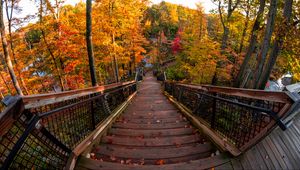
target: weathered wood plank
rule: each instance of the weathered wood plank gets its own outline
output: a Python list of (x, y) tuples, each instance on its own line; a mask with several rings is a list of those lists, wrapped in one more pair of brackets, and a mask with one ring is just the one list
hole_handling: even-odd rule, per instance
[(155, 159), (153, 160), (165, 159), (181, 157), (192, 155), (200, 154), (210, 152), (212, 148), (213, 147), (209, 144), (198, 144), (185, 146), (171, 147), (167, 147), (151, 148), (151, 152), (147, 149), (140, 147), (141, 148), (136, 148), (126, 147), (110, 144), (103, 144), (94, 148), (94, 153), (99, 154), (110, 156), (113, 155), (119, 157), (130, 159), (140, 159), (142, 158), (146, 160), (147, 159)]
[(231, 163), (234, 170), (243, 170), (243, 167), (239, 159), (240, 158), (233, 158), (235, 159), (231, 159)]
[[(257, 145), (258, 150), (260, 153), (262, 157), (268, 168), (269, 169), (275, 169), (275, 167), (280, 167), (280, 166), (273, 154), (270, 148), (266, 148), (269, 146), (267, 146), (265, 141), (263, 141), (258, 144)], [(275, 162), (272, 162), (272, 160), (275, 160)]]
[(156, 130), (150, 129), (152, 130), (147, 130), (135, 129), (137, 130), (127, 129), (111, 128), (110, 132), (108, 132), (112, 135), (128, 136), (132, 136), (135, 137), (142, 136), (146, 138), (149, 137), (153, 137), (162, 136), (160, 137), (169, 136), (188, 135), (193, 135), (191, 134), (195, 133), (195, 129), (187, 128), (178, 128), (170, 130), (168, 129), (162, 129)]
[(159, 165), (146, 165), (148, 166), (142, 165), (131, 165), (116, 163), (100, 161), (89, 159), (82, 157), (78, 162), (78, 167), (81, 168), (85, 168), (93, 170), (99, 170), (104, 169), (108, 170), (109, 169), (114, 170), (112, 169), (125, 170), (154, 170), (152, 169), (159, 170), (187, 170), (206, 169), (213, 168), (226, 163), (230, 161), (229, 159), (225, 158), (222, 156), (214, 156), (216, 157), (211, 157), (203, 159), (191, 161), (190, 162), (173, 164)]
[(166, 137), (146, 138), (138, 138), (127, 137), (111, 136), (107, 136), (103, 137), (102, 142), (107, 143), (120, 145), (133, 146), (156, 147), (154, 146), (167, 146), (179, 144), (183, 144), (199, 142), (201, 138), (200, 137), (199, 135), (191, 135), (187, 136), (172, 136)]

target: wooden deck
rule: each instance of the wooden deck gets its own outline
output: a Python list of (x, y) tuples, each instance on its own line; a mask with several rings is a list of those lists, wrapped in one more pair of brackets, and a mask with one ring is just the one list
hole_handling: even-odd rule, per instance
[(237, 159), (231, 161), (232, 167), (235, 169), (300, 169), (300, 115), (297, 115), (294, 119), (293, 124), (285, 131), (283, 131), (279, 128), (276, 129), (269, 135), (263, 140), (251, 149)]
[(234, 158), (221, 153), (216, 155), (216, 149), (198, 130), (191, 126), (187, 120), (167, 99), (162, 93), (160, 85), (153, 76), (147, 75), (145, 79), (141, 84), (137, 95), (121, 117), (115, 122), (107, 135), (103, 137), (98, 146), (94, 148), (91, 155), (92, 159), (81, 157), (77, 163), (76, 169), (185, 169), (277, 169), (300, 169), (300, 115), (296, 116), (293, 124), (284, 132), (279, 128), (275, 129), (271, 134), (241, 156)]
[(126, 110), (113, 125), (106, 136), (103, 137), (99, 145), (94, 148), (91, 155), (92, 159), (84, 158), (79, 159), (76, 169), (166, 169), (207, 169), (221, 165), (230, 161), (226, 156), (219, 154), (215, 155), (216, 149), (210, 142), (205, 139), (204, 135), (200, 134), (187, 120), (167, 99), (162, 93), (160, 83), (158, 83), (154, 77), (147, 75), (141, 85), (138, 93)]

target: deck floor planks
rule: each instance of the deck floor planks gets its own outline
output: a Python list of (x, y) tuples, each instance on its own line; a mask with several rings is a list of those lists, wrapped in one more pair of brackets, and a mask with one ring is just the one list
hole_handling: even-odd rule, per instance
[(265, 140), (264, 140), (259, 144), (257, 144), (261, 146), (261, 150), (264, 150), (265, 156), (268, 156), (269, 160), (266, 160), (267, 163), (268, 161), (270, 165), (271, 165), (273, 166), (269, 169), (276, 169), (276, 167), (279, 168), (277, 167), (281, 167), (279, 162), (277, 160), (272, 150)]
[(275, 169), (275, 167), (272, 162), (273, 161), (270, 161), (269, 155), (267, 153), (265, 149), (266, 148), (261, 147), (263, 146), (262, 143), (260, 145), (256, 145), (257, 151), (260, 155), (262, 160), (260, 161), (263, 161), (267, 167), (266, 169)]

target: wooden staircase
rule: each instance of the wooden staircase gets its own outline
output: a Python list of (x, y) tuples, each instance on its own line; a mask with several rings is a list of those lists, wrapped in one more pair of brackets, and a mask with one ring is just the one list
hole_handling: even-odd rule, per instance
[(79, 158), (75, 169), (165, 169), (206, 169), (216, 167), (230, 161), (225, 155), (219, 153), (213, 145), (206, 139), (204, 135), (191, 125), (187, 120), (167, 99), (161, 92), (160, 84), (156, 82), (154, 77), (148, 75), (142, 85), (137, 95), (125, 111), (114, 123), (106, 135), (102, 137), (101, 142), (94, 147), (88, 158), (82, 156)]

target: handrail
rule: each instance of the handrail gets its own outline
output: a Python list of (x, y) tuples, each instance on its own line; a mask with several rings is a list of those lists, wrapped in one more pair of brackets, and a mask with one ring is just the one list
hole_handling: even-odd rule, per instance
[[(286, 127), (282, 120), (289, 112), (289, 111), (296, 102), (285, 92), (270, 92), (259, 90), (242, 89), (234, 88), (205, 85), (193, 85), (177, 83), (177, 82), (166, 81), (164, 84), (166, 92), (177, 100), (181, 104), (188, 109), (190, 113), (196, 117), (204, 125), (210, 129), (214, 136), (219, 136), (219, 141), (223, 141), (224, 138), (235, 149), (231, 149), (236, 153), (231, 154), (242, 153), (253, 146), (271, 131), (278, 124), (284, 131)], [(222, 148), (227, 148), (223, 146)], [(239, 150), (239, 152), (234, 151)]]
[(131, 84), (136, 82), (134, 81), (130, 81), (126, 82), (123, 82), (115, 83), (107, 85), (92, 87), (87, 88), (83, 89), (67, 91), (63, 92), (53, 93), (43, 94), (33, 95), (23, 96), (22, 98), (26, 108), (38, 107), (43, 105), (50, 104), (57, 102), (63, 101), (65, 100), (69, 100), (73, 98), (77, 98), (83, 96), (94, 93), (102, 93), (106, 90), (108, 90), (120, 87), (126, 85)]
[(256, 99), (269, 100), (277, 102), (289, 102), (292, 100), (287, 94), (286, 96), (286, 92), (271, 91), (267, 91), (252, 89), (238, 88), (228, 87), (224, 87), (208, 85), (199, 85), (187, 84), (177, 83), (180, 85), (187, 87), (189, 87), (200, 90), (225, 94), (237, 96), (251, 98)]
[(131, 95), (136, 91), (136, 81), (121, 83), (116, 83), (111, 85), (101, 86), (53, 94), (45, 94), (20, 97), (14, 103), (7, 107), (5, 111), (0, 116), (0, 156), (1, 154), (0, 165), (1, 169), (18, 169), (22, 168), (31, 169), (63, 169), (65, 166), (74, 149), (104, 121), (108, 118), (112, 111), (122, 104)]
[(203, 93), (200, 94), (203, 95), (216, 99), (219, 99), (217, 100), (222, 101), (239, 106), (243, 107), (257, 111), (262, 112), (268, 114), (271, 118), (275, 120), (278, 125), (282, 130), (286, 130), (287, 128), (285, 124), (283, 122), (277, 115), (275, 112), (270, 109), (267, 109), (251, 105), (250, 105), (243, 103), (232, 100), (227, 99), (220, 97), (215, 96)]

